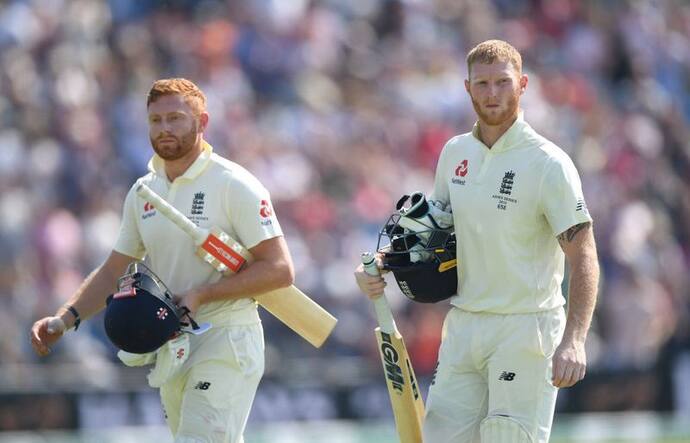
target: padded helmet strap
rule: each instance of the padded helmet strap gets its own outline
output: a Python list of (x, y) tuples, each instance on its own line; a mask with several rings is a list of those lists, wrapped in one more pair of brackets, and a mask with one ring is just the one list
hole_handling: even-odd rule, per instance
[(192, 327), (193, 330), (196, 330), (200, 328), (199, 326), (195, 321), (190, 314), (191, 311), (190, 311), (188, 307), (183, 305), (179, 310), (179, 314), (180, 318), (186, 317), (189, 321), (189, 323)]

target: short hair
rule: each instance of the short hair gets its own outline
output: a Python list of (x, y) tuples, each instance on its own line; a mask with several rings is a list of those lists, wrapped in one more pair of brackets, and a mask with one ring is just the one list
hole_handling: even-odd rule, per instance
[(495, 62), (510, 62), (519, 74), (522, 72), (522, 59), (520, 54), (513, 46), (506, 42), (501, 40), (487, 40), (475, 46), (468, 54), (466, 59), (468, 72), (468, 76), (472, 65), (475, 63), (491, 64)]
[(181, 95), (185, 101), (193, 110), (197, 116), (206, 110), (206, 97), (199, 87), (190, 80), (183, 78), (168, 78), (156, 80), (149, 91), (147, 97), (147, 108), (153, 102), (162, 96), (171, 95)]

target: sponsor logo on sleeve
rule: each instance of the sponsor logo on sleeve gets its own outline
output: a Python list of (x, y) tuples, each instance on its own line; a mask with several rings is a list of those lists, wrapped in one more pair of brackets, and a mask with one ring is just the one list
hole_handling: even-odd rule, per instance
[(467, 175), (468, 171), (468, 160), (464, 158), (455, 169), (455, 177), (452, 178), (452, 183), (461, 185), (465, 185), (465, 181), (463, 178)]
[(259, 214), (261, 218), (260, 224), (264, 226), (268, 226), (272, 224), (272, 220), (273, 212), (270, 202), (267, 200), (261, 200), (260, 205)]
[(145, 201), (143, 209), (144, 211), (141, 217), (142, 219), (146, 219), (155, 215), (156, 214), (155, 207), (150, 203)]
[(576, 212), (582, 211), (585, 215), (589, 215), (588, 209), (586, 203), (584, 199), (578, 199), (576, 205)]
[(467, 175), (468, 171), (468, 160), (464, 159), (458, 166), (455, 171), (455, 175), (457, 176), (464, 177)]

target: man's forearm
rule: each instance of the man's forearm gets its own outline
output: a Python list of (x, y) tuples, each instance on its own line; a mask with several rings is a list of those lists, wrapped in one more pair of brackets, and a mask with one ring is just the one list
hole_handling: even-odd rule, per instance
[(570, 263), (570, 270), (568, 300), (568, 309), (567, 320), (564, 335), (564, 340), (575, 340), (584, 341), (588, 332), (596, 303), (599, 277), (599, 266), (595, 250), (592, 248), (591, 252), (582, 255), (578, 261), (574, 263)]
[(201, 293), (201, 302), (206, 303), (222, 300), (232, 300), (249, 297), (262, 294), (279, 288), (288, 286), (292, 284), (294, 277), (291, 268), (288, 264), (277, 263), (273, 263), (266, 261), (258, 261), (253, 263), (248, 267), (240, 272), (224, 278), (215, 283), (204, 286), (198, 289)]
[(115, 292), (117, 277), (110, 274), (104, 265), (94, 270), (84, 281), (79, 288), (65, 305), (59, 308), (56, 315), (62, 318), (68, 328), (73, 326), (76, 320), (73, 314), (68, 311), (67, 306), (72, 306), (79, 314), (82, 321), (94, 315), (104, 308), (107, 296)]

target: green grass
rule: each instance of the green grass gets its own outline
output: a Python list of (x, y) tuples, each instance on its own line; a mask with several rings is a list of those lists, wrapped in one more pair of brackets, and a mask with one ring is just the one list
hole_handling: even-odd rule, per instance
[[(560, 416), (556, 418), (554, 430), (550, 443), (690, 443), (690, 424), (686, 420), (666, 418), (651, 414), (594, 414), (590, 415)], [(251, 424), (245, 435), (245, 443), (399, 443), (392, 421), (378, 422), (358, 422), (334, 421), (332, 422), (303, 422), (277, 423), (265, 425)], [(165, 426), (149, 427), (107, 428), (76, 433), (63, 431), (12, 433), (0, 433), (0, 443), (172, 443), (172, 438)]]

